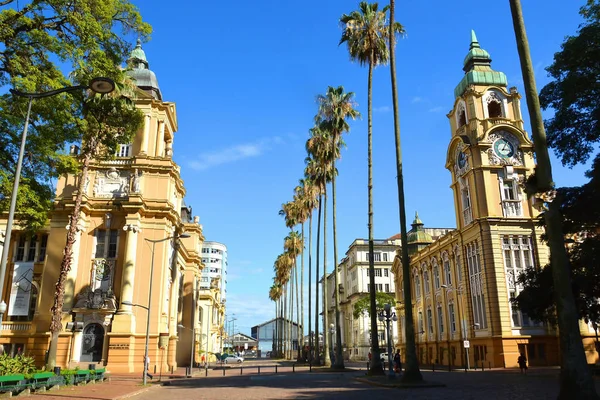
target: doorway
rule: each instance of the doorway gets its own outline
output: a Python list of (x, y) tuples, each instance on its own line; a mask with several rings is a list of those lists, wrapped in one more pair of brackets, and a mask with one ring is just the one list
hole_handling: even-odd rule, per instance
[(87, 324), (84, 330), (82, 340), (82, 351), (80, 360), (83, 362), (99, 362), (102, 358), (104, 339), (104, 328), (98, 323)]

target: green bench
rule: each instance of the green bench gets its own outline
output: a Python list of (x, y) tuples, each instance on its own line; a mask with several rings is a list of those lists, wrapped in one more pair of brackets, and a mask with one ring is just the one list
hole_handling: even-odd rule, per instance
[(95, 369), (95, 380), (98, 381), (102, 381), (106, 378), (105, 376), (106, 372), (106, 368)]
[(19, 392), (29, 387), (28, 386), (23, 374), (17, 374), (11, 375), (0, 376), (0, 392)]
[(90, 371), (88, 370), (78, 370), (74, 375), (74, 384), (85, 383), (87, 383), (90, 379)]
[(58, 376), (52, 372), (42, 372), (33, 374), (32, 378), (33, 380), (32, 389), (37, 390), (44, 388), (47, 389), (57, 385), (64, 384), (64, 378)]

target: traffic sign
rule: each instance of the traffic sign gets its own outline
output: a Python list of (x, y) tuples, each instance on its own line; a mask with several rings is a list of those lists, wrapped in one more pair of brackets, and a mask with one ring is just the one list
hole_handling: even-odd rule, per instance
[(464, 348), (470, 348), (470, 344), (469, 340), (464, 340), (463, 343)]

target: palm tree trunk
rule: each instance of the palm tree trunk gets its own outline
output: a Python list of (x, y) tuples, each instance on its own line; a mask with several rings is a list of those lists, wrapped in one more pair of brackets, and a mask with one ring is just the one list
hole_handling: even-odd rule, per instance
[(284, 296), (283, 321), (282, 320), (283, 327), (282, 331), (283, 335), (283, 359), (287, 358), (287, 326), (286, 322), (287, 316), (288, 293), (288, 289), (289, 281), (285, 286), (286, 288), (284, 292)]
[(329, 312), (329, 307), (327, 271), (327, 194), (326, 183), (325, 185), (324, 193), (323, 222), (323, 294), (323, 321), (324, 343), (324, 364), (327, 368), (331, 366), (331, 360), (329, 352), (330, 341), (329, 340), (329, 320), (328, 316)]
[(297, 326), (296, 324), (297, 348), (297, 355), (296, 359), (299, 360), (300, 358), (301, 343), (300, 330), (300, 317), (299, 319), (300, 313), (299, 301), (298, 280), (298, 267), (296, 262), (297, 258), (294, 260), (295, 280), (294, 278), (295, 283), (296, 313), (296, 318)]
[(332, 202), (333, 210), (332, 208), (333, 220), (333, 237), (334, 259), (334, 282), (335, 304), (335, 315), (336, 337), (336, 353), (334, 367), (338, 369), (344, 369), (344, 364), (342, 346), (340, 319), (340, 307), (338, 271), (337, 265), (338, 261), (337, 252), (336, 209), (336, 187), (335, 183), (336, 179), (335, 166), (335, 158), (332, 161), (332, 168), (333, 172), (332, 177)]
[(373, 188), (372, 157), (372, 83), (374, 64), (371, 60), (369, 64), (368, 81), (368, 234), (369, 264), (370, 308), (371, 344), (371, 365), (369, 370), (369, 374), (374, 375), (384, 375), (379, 353), (380, 353), (378, 338), (377, 321), (376, 296), (374, 258), (373, 219), (373, 196), (372, 192)]
[(415, 332), (410, 288), (410, 262), (408, 253), (404, 189), (403, 178), (403, 167), (400, 132), (400, 118), (398, 102), (396, 75), (395, 52), (395, 41), (394, 22), (395, 0), (390, 0), (390, 65), (392, 94), (394, 118), (394, 127), (396, 151), (397, 176), (398, 196), (402, 251), (402, 266), (403, 286), (405, 310), (405, 342), (406, 346), (405, 353), (405, 372), (402, 378), (404, 382), (418, 382), (423, 380), (419, 367), (416, 353)]
[[(550, 257), (555, 294), (559, 331), (561, 354), (561, 366), (559, 399), (597, 399), (594, 381), (587, 364), (579, 327), (578, 313), (571, 285), (570, 268), (564, 242), (562, 222), (562, 216), (560, 212), (560, 197), (548, 200), (548, 209), (544, 214), (551, 257)], [(527, 104), (532, 127), (532, 134), (537, 162), (535, 173), (538, 193), (546, 192), (553, 189), (552, 171), (548, 152), (545, 132), (536, 87), (534, 74), (521, 6), (520, 0), (509, 0), (525, 89)]]
[(48, 352), (47, 370), (53, 369), (56, 365), (56, 361), (59, 335), (62, 330), (62, 313), (64, 302), (65, 283), (70, 270), (73, 256), (73, 249), (77, 236), (77, 232), (82, 200), (84, 191), (84, 187), (87, 177), (92, 154), (88, 152), (84, 155), (80, 180), (73, 210), (69, 220), (66, 242), (63, 252), (63, 259), (61, 263), (59, 276), (55, 288), (54, 302), (51, 310), (52, 318), (50, 326), (51, 340)]
[(303, 221), (302, 226), (301, 234), (302, 246), (301, 260), (300, 289), (300, 302), (301, 306), (300, 311), (300, 320), (301, 324), (299, 327), (299, 342), (301, 345), (302, 353), (304, 349), (304, 287), (304, 247), (305, 249), (304, 227), (305, 223)]
[(278, 332), (278, 303), (279, 299), (275, 299), (277, 300), (274, 300), (275, 306), (275, 323), (272, 348), (271, 354), (272, 354), (271, 358), (272, 357), (277, 353), (278, 343), (278, 338), (277, 340)]
[(312, 307), (312, 209), (309, 218), (309, 240), (308, 271), (308, 324), (309, 346), (308, 353), (309, 363), (312, 363), (313, 359), (313, 347), (312, 322), (311, 317), (312, 319), (311, 305)]
[(322, 195), (319, 195), (319, 208), (318, 213), (317, 236), (316, 254), (315, 291), (315, 335), (316, 345), (315, 356), (316, 362), (319, 366), (321, 361), (320, 352), (319, 325), (319, 269), (320, 257), (319, 259), (320, 241), (321, 212), (322, 204)]

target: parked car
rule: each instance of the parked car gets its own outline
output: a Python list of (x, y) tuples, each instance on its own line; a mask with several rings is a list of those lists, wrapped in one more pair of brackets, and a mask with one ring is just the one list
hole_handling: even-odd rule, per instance
[(222, 361), (226, 364), (233, 363), (241, 363), (244, 361), (243, 358), (232, 354), (230, 354)]

